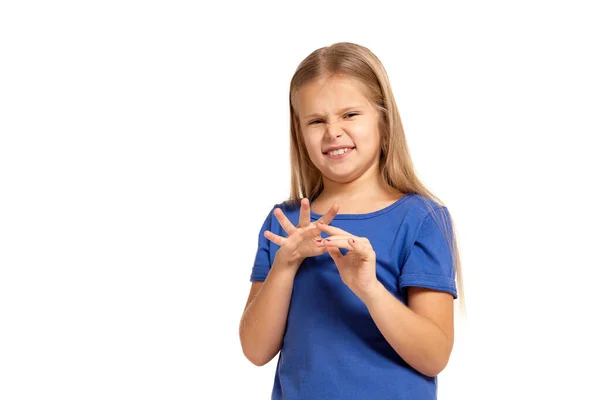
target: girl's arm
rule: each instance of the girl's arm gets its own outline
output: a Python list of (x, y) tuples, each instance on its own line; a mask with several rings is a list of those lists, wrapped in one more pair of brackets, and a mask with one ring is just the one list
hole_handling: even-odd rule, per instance
[(367, 307), (374, 321), (387, 341), (404, 360), (415, 369), (425, 375), (433, 377), (439, 374), (447, 364), (453, 347), (454, 337), (454, 309), (453, 296), (449, 293), (417, 287), (408, 287), (408, 307), (390, 293), (380, 282), (373, 291), (360, 297)]
[[(433, 377), (440, 373), (448, 363), (454, 340), (454, 296), (452, 283), (454, 264), (444, 235), (436, 222), (430, 218), (426, 218), (421, 226), (419, 234), (408, 258), (403, 265), (399, 283), (408, 290), (406, 305), (389, 292), (378, 279), (376, 273), (376, 254), (369, 240), (364, 237), (358, 237), (338, 228), (318, 223), (319, 228), (331, 235), (325, 241), (327, 249), (337, 266), (343, 281), (364, 303), (382, 334), (404, 361), (423, 374)], [(417, 285), (418, 280), (447, 289), (433, 290)], [(348, 249), (348, 254), (342, 255), (340, 249)]]
[[(287, 238), (276, 234), (268, 230), (264, 230), (264, 237), (280, 247), (276, 253), (270, 270), (264, 282), (253, 282), (244, 313), (240, 321), (239, 334), (243, 351), (248, 360), (258, 366), (266, 364), (278, 353), (281, 348), (286, 327), (289, 308), (295, 275), (305, 258), (324, 254), (326, 250), (322, 242), (319, 228), (310, 220), (310, 206), (308, 198), (302, 198), (301, 204), (298, 227), (294, 226), (280, 208), (275, 208), (273, 213), (283, 229), (288, 234)], [(335, 204), (318, 220), (329, 224), (338, 212), (339, 206)]]
[(258, 366), (266, 365), (278, 353), (281, 348), (286, 325), (287, 317), (293, 285), (295, 273), (299, 265), (287, 265), (285, 260), (279, 258), (277, 254), (270, 272), (264, 282), (253, 282), (246, 306), (240, 322), (239, 334), (243, 352), (249, 361)]

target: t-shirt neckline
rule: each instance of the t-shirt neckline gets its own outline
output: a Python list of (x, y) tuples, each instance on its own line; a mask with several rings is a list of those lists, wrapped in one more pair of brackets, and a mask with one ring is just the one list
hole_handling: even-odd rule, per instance
[[(334, 220), (344, 219), (345, 220), (362, 219), (366, 219), (375, 217), (388, 212), (392, 210), (404, 202), (404, 200), (416, 193), (407, 193), (403, 196), (397, 200), (393, 203), (381, 209), (373, 211), (368, 213), (352, 214), (337, 214), (334, 218)], [(316, 213), (311, 210), (311, 219), (316, 220), (324, 215)]]

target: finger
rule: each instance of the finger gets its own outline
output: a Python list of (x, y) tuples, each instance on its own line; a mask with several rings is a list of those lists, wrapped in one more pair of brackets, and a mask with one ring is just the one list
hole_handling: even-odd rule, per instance
[(339, 228), (333, 227), (334, 226), (324, 224), (320, 222), (319, 221), (316, 225), (320, 230), (325, 232), (331, 235), (341, 235), (352, 236), (351, 234)]
[(337, 214), (339, 210), (339, 206), (338, 204), (334, 204), (327, 212), (326, 214), (325, 214), (317, 220), (317, 222), (321, 222), (325, 224), (329, 224), (334, 219)]
[(339, 248), (333, 246), (328, 243), (326, 243), (325, 247), (327, 252), (328, 252), (333, 259), (336, 264), (336, 265), (342, 260), (343, 256)]
[(264, 230), (264, 235), (267, 239), (281, 247), (286, 241), (286, 239), (267, 230)]
[(350, 238), (347, 242), (351, 247), (352, 250), (354, 251), (364, 259), (370, 259), (374, 257), (375, 253), (370, 244)]
[(274, 213), (277, 219), (284, 230), (288, 235), (291, 235), (296, 229), (296, 228), (288, 219), (280, 208), (275, 208)]
[(352, 250), (352, 246), (348, 243), (350, 239), (346, 238), (342, 239), (340, 238), (336, 239), (332, 239), (328, 238), (323, 240), (323, 243), (329, 248), (335, 248), (339, 249), (342, 248), (350, 250)]
[(330, 236), (329, 236), (325, 239), (334, 240), (343, 240), (347, 241), (348, 239), (352, 239), (359, 240), (359, 238), (351, 235), (332, 235)]
[(319, 228), (314, 225), (308, 225), (310, 226), (299, 228), (298, 231), (299, 235), (304, 238), (314, 236), (320, 236), (321, 232)]
[(302, 198), (301, 201), (299, 224), (298, 226), (301, 227), (308, 226), (310, 223), (310, 211), (309, 200), (306, 198)]

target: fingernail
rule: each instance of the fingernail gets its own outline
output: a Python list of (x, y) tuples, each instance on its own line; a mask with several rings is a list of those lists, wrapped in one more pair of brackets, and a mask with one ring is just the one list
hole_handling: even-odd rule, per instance
[(330, 239), (326, 239), (327, 242), (331, 242), (331, 240)]
[(320, 243), (321, 242), (323, 241), (321, 240), (315, 240)]
[(355, 243), (355, 240), (354, 239), (350, 239), (351, 244), (352, 243)]

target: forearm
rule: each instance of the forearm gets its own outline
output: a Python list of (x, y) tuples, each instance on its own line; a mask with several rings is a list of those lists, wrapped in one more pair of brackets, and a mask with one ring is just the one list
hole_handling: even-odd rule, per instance
[(240, 338), (243, 351), (247, 358), (256, 365), (263, 365), (269, 362), (277, 353), (281, 347), (286, 326), (287, 318), (295, 273), (292, 268), (281, 268), (280, 261), (276, 259), (271, 271), (263, 283), (261, 289), (247, 307), (240, 322)]
[(388, 342), (401, 357), (405, 361), (415, 369), (427, 376), (435, 376), (444, 369), (449, 359), (453, 343), (435, 323), (413, 311), (392, 295), (382, 284), (378, 283), (370, 295), (361, 296), (363, 301), (367, 307), (371, 316), (382, 334)]

